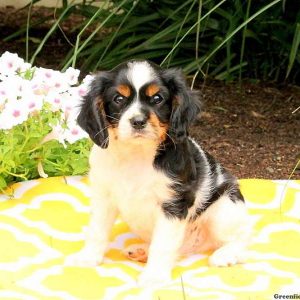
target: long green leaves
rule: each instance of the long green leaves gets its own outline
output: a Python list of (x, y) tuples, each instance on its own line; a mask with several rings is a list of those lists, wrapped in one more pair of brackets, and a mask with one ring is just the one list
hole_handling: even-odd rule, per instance
[(164, 59), (161, 64), (162, 66), (164, 63), (167, 59), (175, 50), (187, 35), (203, 20), (208, 16), (221, 5), (227, 0), (222, 0), (215, 6), (210, 10), (202, 17), (189, 28), (183, 36), (174, 46), (168, 54)]
[(279, 2), (281, 2), (281, 0), (274, 0), (269, 4), (264, 7), (258, 11), (246, 20), (230, 33), (218, 46), (209, 53), (203, 61), (202, 64), (203, 66), (221, 47), (225, 44), (239, 31), (246, 25), (250, 22), (255, 18), (271, 7)]
[(32, 56), (30, 63), (33, 64), (37, 55), (39, 54), (46, 42), (54, 31), (56, 30), (59, 24), (64, 17), (72, 6), (73, 5), (68, 5), (70, 6), (67, 6), (56, 21), (50, 29), (44, 38), (41, 42), (36, 50)]
[(84, 1), (80, 4), (75, 5), (66, 0), (58, 18), (31, 57), (31, 63), (43, 48), (49, 37), (54, 32), (61, 22), (73, 14), (79, 14), (85, 18), (78, 30), (75, 47), (71, 48), (69, 53), (61, 64), (63, 70), (70, 66), (79, 67), (84, 71), (94, 71), (98, 69), (108, 69), (125, 60), (135, 58), (141, 58), (150, 59), (159, 64), (166, 67), (182, 67), (186, 73), (205, 76), (202, 70), (209, 76), (216, 78), (228, 80), (237, 79), (241, 80), (245, 76), (266, 79), (283, 80), (288, 77), (296, 80), (300, 75), (295, 66), (300, 64), (299, 50), (300, 38), (300, 15), (292, 11), (287, 5), (279, 5), (283, 0), (274, 0), (267, 3), (261, 1), (227, 0), (185, 0), (144, 1), (126, 0), (120, 1), (115, 0), (105, 1), (99, 6), (94, 6), (94, 1)]

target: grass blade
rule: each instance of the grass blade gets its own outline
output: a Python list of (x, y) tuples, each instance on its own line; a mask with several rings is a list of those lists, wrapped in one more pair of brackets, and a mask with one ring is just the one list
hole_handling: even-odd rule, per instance
[[(181, 24), (175, 39), (173, 46), (174, 48), (174, 44), (175, 46), (181, 33), (183, 27), (186, 22), (187, 19), (190, 14), (191, 11), (194, 6), (194, 5), (196, 1), (197, 0), (194, 0), (190, 6)], [(169, 58), (168, 62), (167, 67), (169, 67), (169, 65), (172, 59), (172, 54)]]
[(30, 21), (31, 13), (33, 4), (33, 0), (31, 0), (29, 7), (27, 16), (26, 33), (26, 55), (25, 59), (27, 63), (28, 62), (29, 56), (29, 35)]
[[(208, 16), (221, 5), (227, 0), (222, 0), (210, 10), (202, 17), (192, 26), (190, 27), (184, 35), (176, 44), (167, 55), (161, 63), (160, 65), (162, 66), (168, 58), (175, 50), (184, 39), (198, 24), (200, 22), (206, 18)], [(279, 1), (281, 0), (276, 0)]]
[(297, 23), (293, 40), (289, 57), (289, 61), (286, 76), (287, 79), (290, 73), (292, 68), (293, 68), (294, 62), (296, 58), (297, 55), (300, 42), (300, 23)]
[[(123, 0), (119, 5), (112, 10), (112, 11), (100, 24), (86, 39), (81, 45), (79, 48), (80, 37), (85, 30), (96, 17), (96, 16), (91, 20), (86, 25), (82, 30), (77, 37), (76, 44), (74, 51), (73, 57), (67, 62), (63, 68), (63, 70), (64, 70), (72, 64), (72, 67), (75, 67), (76, 63), (76, 59), (79, 54), (96, 34), (99, 30), (103, 28), (103, 27), (115, 14), (128, 0)], [(103, 8), (106, 4), (108, 0), (106, 0), (104, 4), (99, 8), (101, 8), (96, 14), (98, 15)]]
[[(241, 84), (242, 78), (242, 63), (244, 55), (245, 45), (246, 35), (247, 29), (247, 25), (245, 25), (244, 29), (243, 27), (242, 40), (241, 46), (240, 59), (240, 67), (241, 65), (239, 72), (239, 84)], [(247, 20), (249, 18), (249, 14), (251, 5), (251, 0), (248, 0), (246, 12), (245, 19)]]
[(131, 9), (130, 9), (122, 20), (116, 31), (115, 31), (113, 35), (110, 39), (109, 42), (103, 52), (100, 58), (96, 64), (94, 70), (96, 70), (99, 66), (103, 58), (107, 52), (107, 51), (115, 39), (120, 30), (127, 19), (134, 9), (138, 4), (139, 0), (138, 0), (132, 5)]
[(77, 56), (78, 56), (79, 50), (78, 50), (81, 37), (81, 36), (83, 33), (94, 20), (100, 13), (103, 9), (104, 7), (107, 3), (107, 1), (105, 1), (99, 8), (85, 25), (82, 30), (81, 30), (77, 36), (76, 41), (74, 52), (74, 53), (70, 61), (72, 61), (72, 67), (74, 68), (76, 64), (76, 60)]
[(199, 51), (199, 43), (200, 27), (200, 22), (202, 11), (202, 0), (199, 0), (198, 13), (198, 17), (197, 22), (198, 22), (197, 26), (196, 35), (196, 43), (195, 56), (196, 60), (198, 59)]
[(72, 6), (73, 5), (69, 5), (65, 10), (64, 9), (62, 13), (47, 33), (43, 40), (41, 42), (36, 50), (33, 55), (30, 61), (31, 64), (35, 63), (34, 62), (36, 57), (42, 49), (44, 45), (53, 32), (55, 31), (58, 26), (58, 25)]

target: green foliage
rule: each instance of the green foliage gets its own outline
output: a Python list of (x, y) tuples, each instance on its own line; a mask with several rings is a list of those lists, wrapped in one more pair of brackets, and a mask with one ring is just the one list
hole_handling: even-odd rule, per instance
[(9, 183), (19, 181), (37, 178), (39, 177), (38, 166), (39, 163), (43, 166), (44, 172), (50, 176), (71, 175), (85, 174), (88, 169), (88, 155), (91, 144), (87, 139), (82, 139), (72, 144), (66, 143), (66, 147), (56, 140), (51, 140), (43, 143), (44, 137), (52, 130), (51, 125), (56, 125), (60, 117), (60, 112), (52, 112), (44, 104), (44, 108), (38, 113), (32, 116), (21, 124), (15, 126), (9, 130), (0, 130), (0, 190), (3, 190)]
[[(77, 33), (76, 44), (70, 51), (65, 60), (60, 65), (65, 70), (68, 66), (79, 67), (85, 71), (94, 71), (98, 69), (108, 69), (127, 59), (138, 58), (146, 58), (168, 67), (182, 67), (187, 74), (196, 74), (208, 75), (216, 79), (231, 80), (247, 77), (269, 80), (284, 81), (287, 77), (291, 81), (299, 80), (299, 67), (300, 63), (299, 42), (300, 4), (293, 1), (274, 0), (267, 3), (263, 1), (227, 0), (218, 1), (212, 0), (188, 0), (184, 1), (176, 0), (153, 1), (147, 0), (103, 1), (100, 6), (95, 6), (96, 1), (84, 1), (80, 4), (75, 4), (71, 1), (63, 1), (63, 6), (56, 11), (57, 18), (47, 34), (38, 46), (31, 58), (32, 63), (44, 46), (47, 40), (58, 28), (60, 23), (75, 14), (85, 18), (81, 25), (73, 30)], [(20, 34), (24, 34), (25, 30), (21, 29)]]

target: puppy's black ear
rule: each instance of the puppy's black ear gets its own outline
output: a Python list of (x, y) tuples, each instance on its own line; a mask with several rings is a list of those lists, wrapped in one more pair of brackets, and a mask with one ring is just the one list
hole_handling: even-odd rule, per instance
[(170, 121), (169, 133), (175, 140), (181, 141), (188, 136), (188, 130), (190, 126), (197, 116), (200, 111), (201, 105), (199, 92), (191, 91), (186, 82), (181, 70), (177, 69), (168, 69), (163, 72), (163, 77), (171, 93), (172, 101), (172, 111)]
[(111, 74), (108, 72), (100, 72), (94, 79), (91, 83), (87, 94), (84, 98), (81, 106), (81, 110), (77, 118), (77, 121), (80, 127), (86, 131), (94, 142), (96, 144), (102, 148), (107, 148), (109, 143), (108, 138), (108, 134), (106, 117), (103, 102), (103, 94), (107, 85), (111, 82)]

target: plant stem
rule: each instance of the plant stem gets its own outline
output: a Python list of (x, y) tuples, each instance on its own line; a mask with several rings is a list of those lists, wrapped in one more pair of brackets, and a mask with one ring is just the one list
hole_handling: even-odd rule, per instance
[[(242, 40), (240, 56), (240, 60), (239, 77), (239, 85), (241, 85), (242, 75), (242, 63), (244, 55), (245, 44), (246, 36), (247, 24), (243, 29)], [(245, 20), (247, 20), (248, 19), (251, 5), (251, 0), (248, 0), (247, 5)]]
[(27, 16), (26, 33), (26, 55), (25, 59), (27, 63), (29, 59), (29, 34), (30, 20), (33, 3), (33, 0), (31, 0), (29, 7)]

